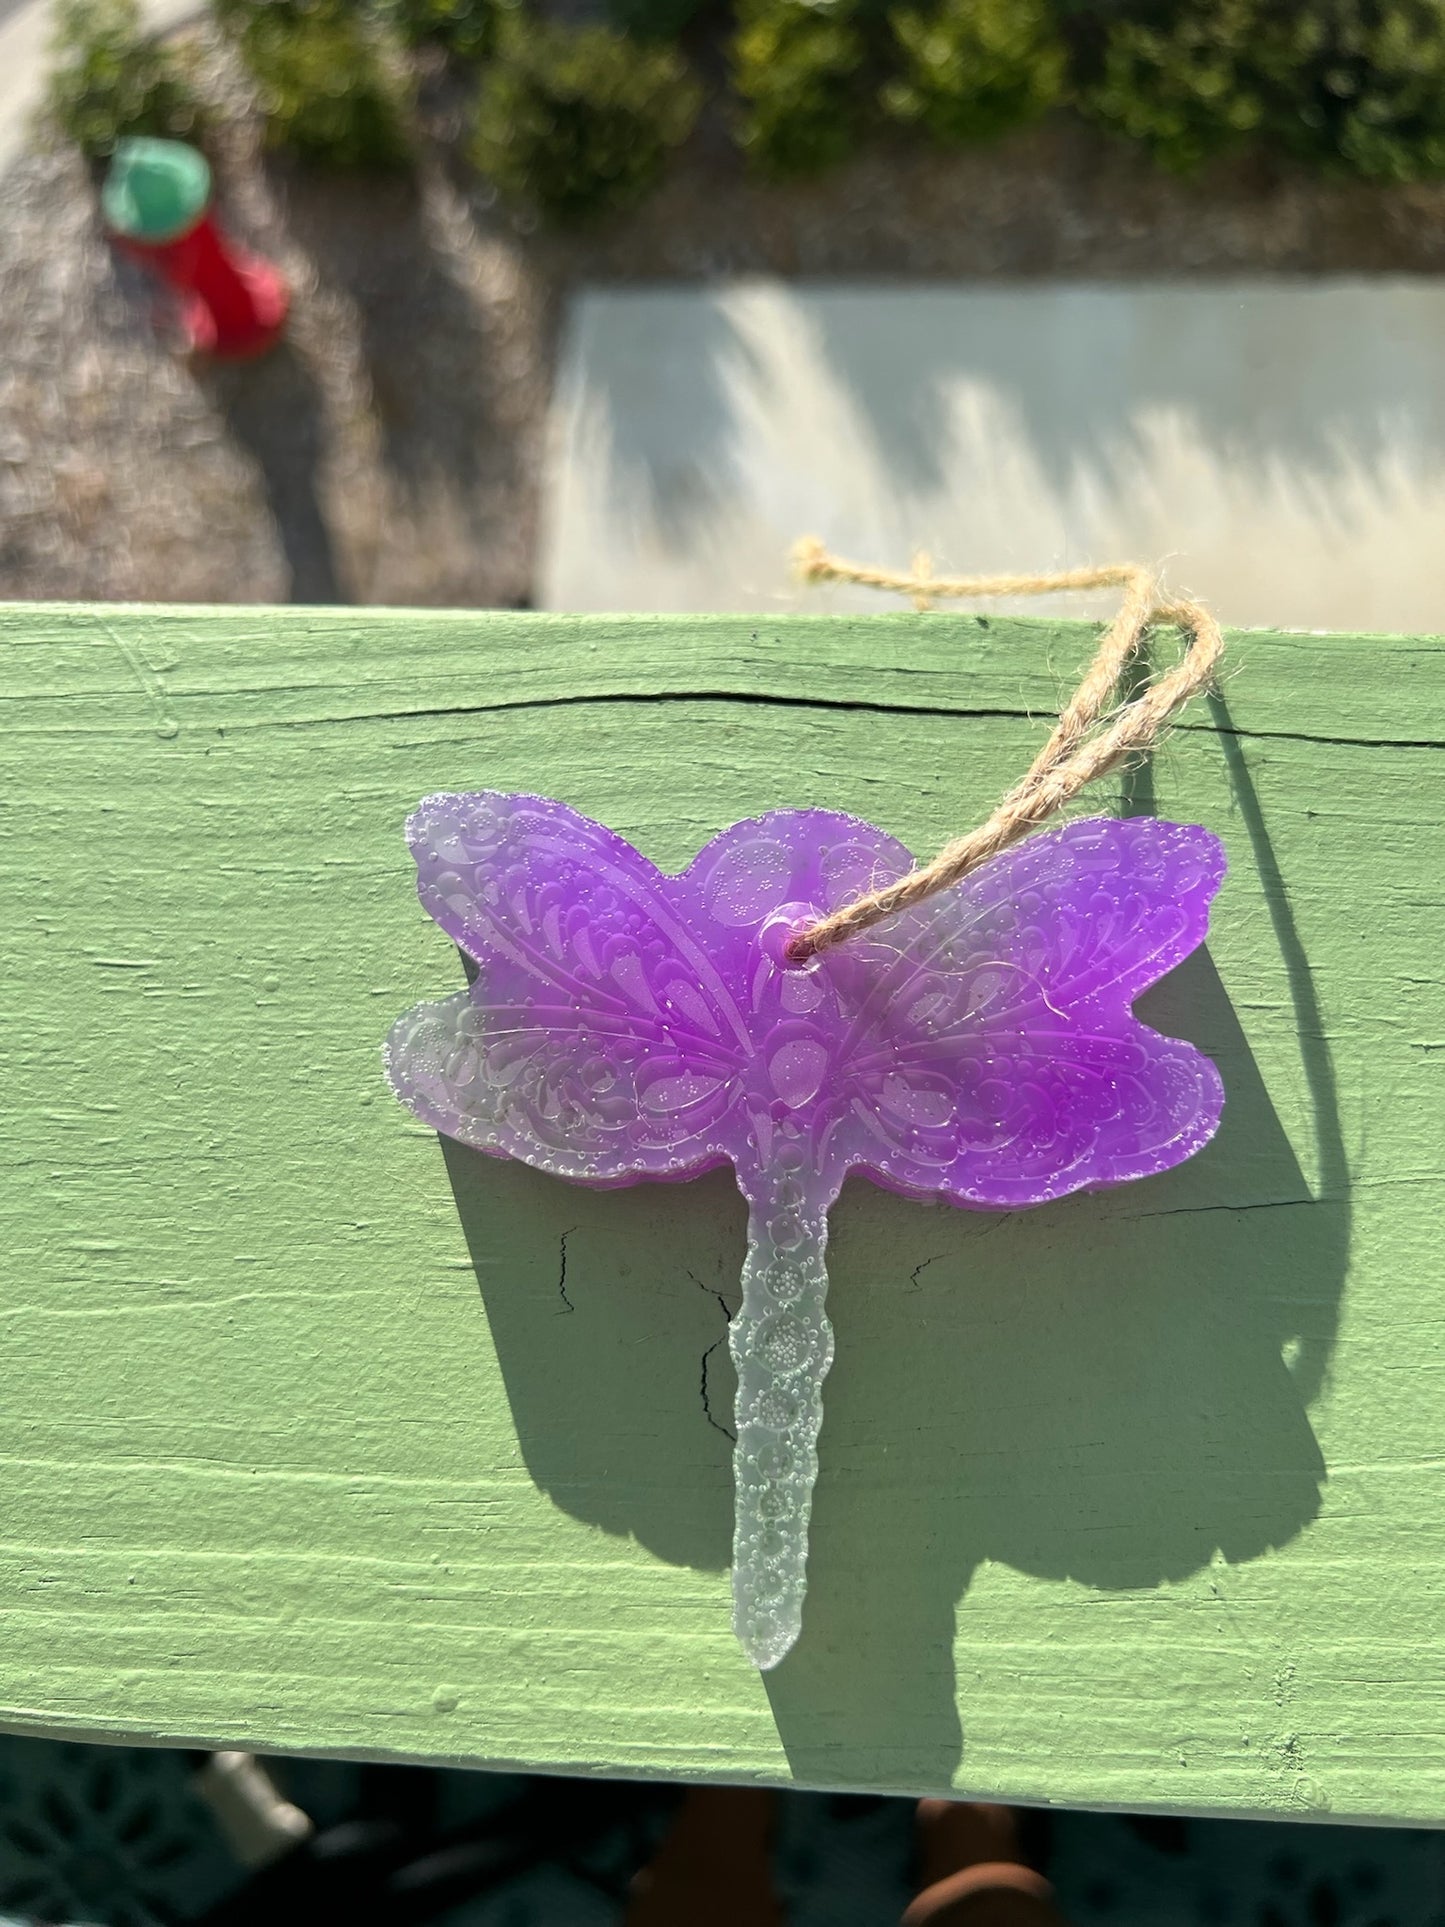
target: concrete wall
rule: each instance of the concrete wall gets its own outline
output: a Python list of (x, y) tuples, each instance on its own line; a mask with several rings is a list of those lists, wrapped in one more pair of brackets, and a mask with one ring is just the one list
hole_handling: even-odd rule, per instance
[(1432, 632), (1445, 627), (1445, 288), (1423, 279), (862, 288), (755, 281), (710, 288), (586, 292), (570, 315), (551, 426), (540, 586), (543, 607), (570, 610), (768, 610), (879, 605), (863, 591), (798, 591), (785, 561), (793, 540), (807, 531), (857, 559), (902, 566), (921, 545), (942, 570), (1046, 569), (1128, 556), (1166, 565), (1170, 584), (1202, 595), (1231, 623)]

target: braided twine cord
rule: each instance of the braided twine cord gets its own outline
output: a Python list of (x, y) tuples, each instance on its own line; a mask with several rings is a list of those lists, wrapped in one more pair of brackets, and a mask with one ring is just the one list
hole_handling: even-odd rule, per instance
[[(935, 598), (1007, 597), (1110, 588), (1122, 590), (1120, 610), (1104, 631), (1093, 660), (1035, 762), (981, 825), (949, 842), (930, 862), (881, 889), (867, 892), (792, 937), (786, 949), (791, 962), (802, 963), (951, 886), (1069, 805), (1085, 788), (1151, 748), (1182, 706), (1212, 686), (1225, 648), (1219, 625), (1200, 603), (1162, 594), (1153, 574), (1140, 564), (1122, 563), (1049, 574), (933, 577), (926, 557), (917, 557), (912, 572), (895, 572), (846, 562), (829, 554), (816, 538), (805, 538), (794, 553), (804, 581), (854, 583), (909, 595), (919, 609), (928, 609)], [(1168, 626), (1179, 630), (1185, 640), (1178, 661), (1121, 701), (1121, 687), (1155, 629)]]

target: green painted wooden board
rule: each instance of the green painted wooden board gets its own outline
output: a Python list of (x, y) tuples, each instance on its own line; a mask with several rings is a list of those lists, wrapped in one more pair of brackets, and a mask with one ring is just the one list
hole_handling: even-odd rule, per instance
[(417, 907), (400, 824), (425, 790), (486, 785), (549, 791), (608, 821), (669, 867), (743, 813), (814, 802), (861, 812), (924, 850), (982, 811), (1023, 765), (1091, 645), (1083, 627), (941, 616), (780, 622), (38, 607), (0, 613), (4, 1336), (0, 1373), (0, 1721), (16, 1728), (631, 1774), (658, 1773), (1254, 1813), (1445, 1819), (1445, 1375), (1442, 1240), (1445, 643), (1256, 633), (1233, 639), (1227, 706), (1198, 707), (1122, 801), (1218, 828), (1233, 865), (1208, 950), (1154, 997), (1153, 1016), (1216, 1054), (1230, 1095), (1222, 1136), (1188, 1168), (1124, 1191), (1003, 1218), (923, 1208), (852, 1181), (835, 1212), (831, 1270), (840, 1355), (829, 1384), (804, 1643), (774, 1676), (753, 1673), (728, 1631), (729, 1390), (722, 1301), (735, 1302), (744, 1215), (729, 1180), (589, 1194), (523, 1169), (443, 1151), (386, 1093), (377, 1053), (394, 1014), (461, 981), (457, 957)]

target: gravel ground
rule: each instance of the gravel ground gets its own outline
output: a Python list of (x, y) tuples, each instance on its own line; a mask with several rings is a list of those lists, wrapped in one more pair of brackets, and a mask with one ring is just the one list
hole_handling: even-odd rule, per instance
[(577, 240), (549, 236), (500, 210), (488, 189), (452, 160), (461, 107), (436, 76), (423, 92), (430, 140), (416, 184), (327, 179), (260, 156), (255, 124), (233, 77), (232, 116), (217, 134), (217, 172), (228, 225), (282, 264), (297, 290), (288, 342), (263, 362), (240, 369), (194, 366), (168, 342), (146, 282), (113, 259), (98, 230), (92, 179), (72, 153), (35, 150), (0, 183), (0, 595), (6, 598), (507, 606), (529, 599), (543, 431), (556, 322), (570, 285), (587, 280), (693, 279), (752, 272), (862, 279), (1440, 271), (1445, 264), (1445, 186), (1375, 190), (1244, 162), (1188, 185), (1158, 174), (1136, 153), (1068, 122), (968, 155), (880, 149), (818, 184), (769, 189), (744, 178), (719, 122), (704, 126), (662, 190), (639, 214)]

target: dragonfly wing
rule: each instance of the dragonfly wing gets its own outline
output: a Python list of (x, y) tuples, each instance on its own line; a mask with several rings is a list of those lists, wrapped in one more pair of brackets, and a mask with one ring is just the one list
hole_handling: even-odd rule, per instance
[(1132, 1016), (1131, 1001), (1200, 943), (1225, 864), (1218, 840), (1204, 830), (1145, 819), (1080, 821), (1034, 837), (876, 934), (870, 954), (841, 962), (834, 979), (853, 1016), (844, 1072), (849, 1119), (838, 1128), (851, 1157), (900, 1189), (941, 1192), (961, 1202), (1007, 1206), (1042, 1202), (1079, 1188), (1113, 1184), (1160, 1171), (1193, 1154), (1217, 1128), (1224, 1095), (1215, 1067), (1190, 1044), (1162, 1037)]
[(1214, 1064), (1190, 1044), (1167, 1038), (1133, 1020), (1113, 1034), (1081, 1030), (987, 1031), (858, 1079), (847, 1124), (852, 1159), (902, 1191), (942, 1193), (960, 1203), (1012, 1208), (1046, 1202), (1078, 1189), (1104, 1187), (1158, 1173), (1189, 1157), (1215, 1134), (1223, 1104), (1223, 1088)]
[(642, 1176), (681, 1177), (734, 1156), (733, 1116), (749, 1040), (730, 995), (676, 910), (669, 880), (618, 835), (556, 802), (494, 792), (429, 797), (408, 823), (422, 905), (479, 967), (472, 989), (406, 1013), (387, 1040), (386, 1068), (397, 1093), (426, 1123), (465, 1142), (582, 1181), (611, 1184)]

